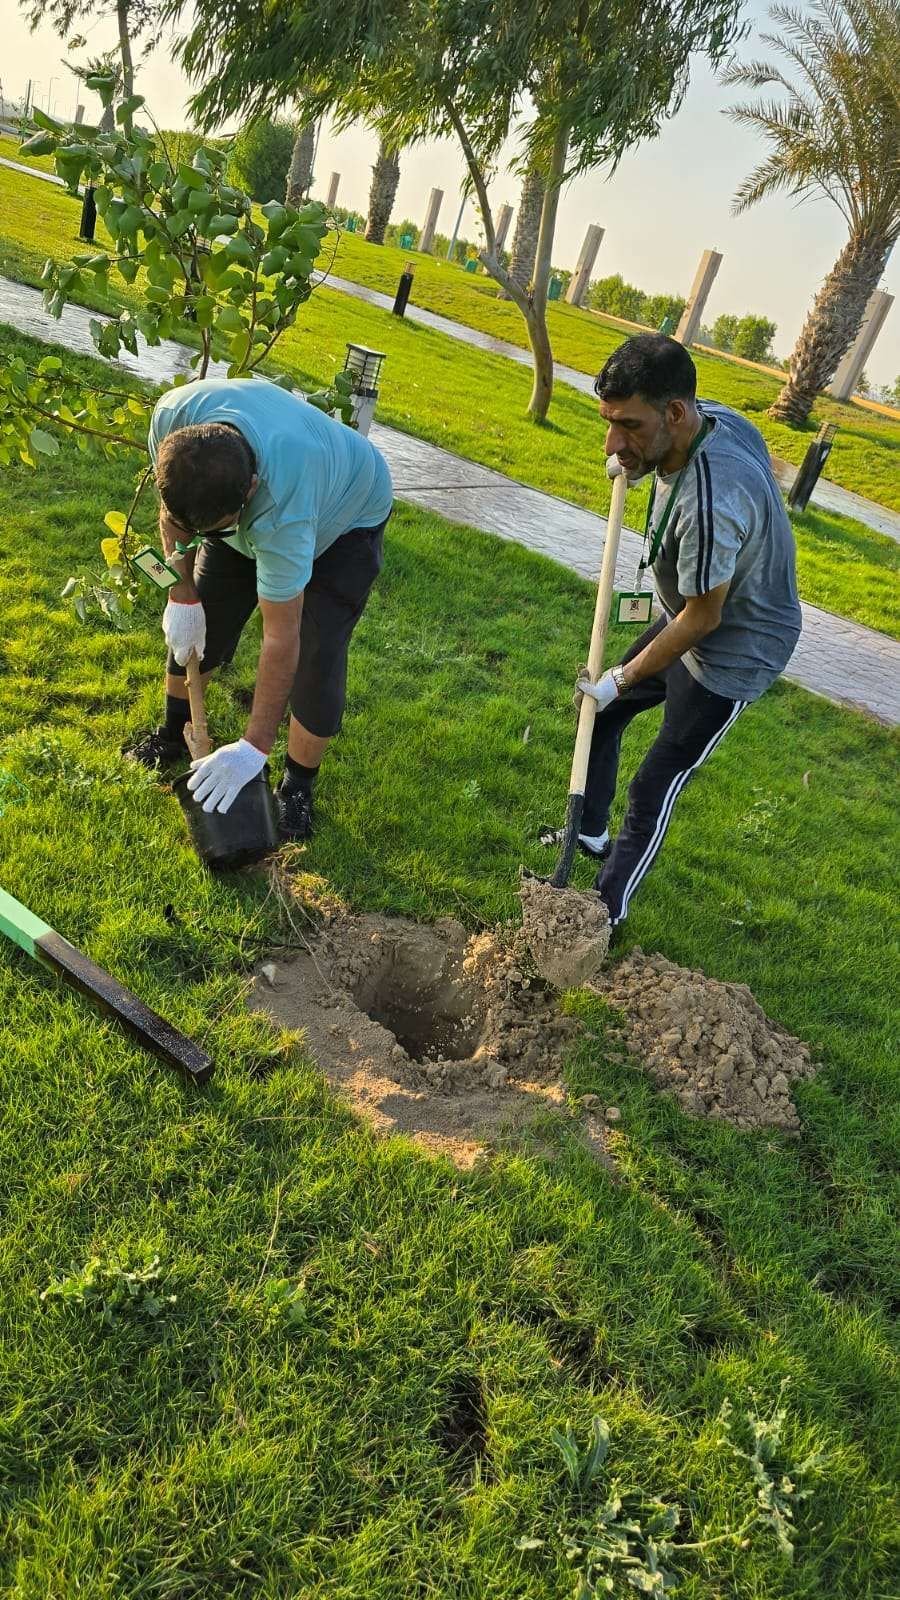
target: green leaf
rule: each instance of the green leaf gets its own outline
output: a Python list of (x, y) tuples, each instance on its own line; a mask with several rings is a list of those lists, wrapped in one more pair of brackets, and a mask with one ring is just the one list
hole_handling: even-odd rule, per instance
[(37, 368), (38, 375), (43, 375), (51, 373), (56, 373), (62, 370), (63, 364), (61, 359), (55, 356), (47, 356), (41, 360)]
[(186, 208), (177, 210), (166, 222), (166, 227), (169, 234), (173, 239), (179, 239), (194, 223), (195, 219), (193, 213)]
[(32, 450), (51, 457), (58, 455), (60, 451), (59, 442), (53, 435), (35, 426), (29, 434), (29, 442)]
[(240, 263), (249, 267), (256, 267), (256, 258), (252, 248), (243, 234), (238, 234), (229, 241), (224, 253), (230, 261)]
[(270, 276), (280, 272), (288, 261), (290, 253), (284, 246), (277, 245), (263, 256), (260, 265), (260, 269), (263, 275)]
[(179, 181), (189, 189), (194, 190), (206, 189), (208, 185), (208, 176), (192, 166), (183, 163), (178, 166), (177, 173)]
[(212, 210), (216, 203), (214, 195), (208, 189), (193, 189), (188, 195), (187, 204), (189, 212), (193, 215), (201, 215)]
[(34, 123), (40, 128), (60, 136), (67, 132), (64, 124), (36, 108), (32, 108), (31, 117)]
[(206, 224), (206, 229), (209, 236), (213, 238), (224, 234), (231, 235), (235, 233), (239, 226), (239, 219), (231, 214), (221, 213), (215, 213)]
[(227, 306), (221, 309), (216, 318), (216, 327), (219, 332), (236, 335), (245, 331), (245, 323), (237, 309), (233, 307)]
[(157, 191), (166, 184), (170, 174), (169, 167), (165, 161), (154, 161), (149, 167), (147, 173), (148, 183)]
[(119, 271), (125, 282), (130, 284), (134, 282), (138, 274), (140, 264), (138, 261), (127, 257), (119, 257), (116, 263)]
[(117, 124), (122, 125), (146, 102), (142, 95), (132, 95), (125, 100), (116, 108), (115, 119)]
[(143, 220), (143, 214), (140, 206), (129, 205), (118, 215), (118, 230), (120, 236), (132, 237), (136, 234)]
[(240, 368), (246, 360), (251, 347), (251, 336), (249, 330), (244, 329), (231, 340), (230, 351), (233, 365)]
[(20, 146), (19, 153), (25, 155), (40, 156), (52, 153), (58, 148), (58, 138), (44, 131), (31, 136)]

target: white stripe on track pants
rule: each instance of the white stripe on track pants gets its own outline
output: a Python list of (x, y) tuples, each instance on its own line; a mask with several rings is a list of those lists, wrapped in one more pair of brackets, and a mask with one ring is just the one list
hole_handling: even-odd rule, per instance
[[(616, 787), (622, 731), (634, 717), (656, 705), (666, 705), (661, 729), (629, 787), (627, 812), (610, 854), (595, 883), (608, 907), (613, 926), (625, 919), (632, 896), (652, 866), (662, 844), (679, 794), (734, 724), (748, 702), (719, 696), (697, 683), (680, 660), (661, 673), (645, 680), (596, 716), (590, 757), (581, 830), (582, 834), (600, 836), (607, 827)], [(636, 655), (666, 625), (664, 620), (654, 624), (631, 646), (624, 659)]]

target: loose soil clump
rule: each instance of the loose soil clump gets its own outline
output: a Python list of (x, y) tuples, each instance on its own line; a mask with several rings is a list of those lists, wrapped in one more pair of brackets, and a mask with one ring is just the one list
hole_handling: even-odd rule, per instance
[(768, 1018), (746, 985), (718, 981), (670, 962), (661, 955), (645, 955), (638, 946), (615, 969), (600, 976), (593, 987), (624, 1014), (623, 1036), (631, 1052), (640, 1059), (657, 1087), (671, 1091), (688, 1114), (726, 1120), (743, 1129), (774, 1128), (795, 1132), (801, 1124), (790, 1093), (792, 1084), (815, 1076), (809, 1047)]
[(523, 933), (536, 967), (543, 979), (557, 989), (575, 988), (592, 981), (599, 973), (608, 950), (610, 933), (607, 908), (597, 893), (555, 888), (540, 879), (523, 876), (520, 887), (523, 915)]
[(565, 1089), (560, 1080), (561, 1055), (581, 1026), (558, 1011), (554, 995), (521, 964), (515, 940), (510, 948), (490, 931), (471, 935), (453, 918), (425, 926), (404, 919), (352, 914), (333, 906), (324, 910), (319, 931), (310, 933), (307, 949), (278, 953), (259, 969), (251, 1005), (287, 1028), (300, 1031), (316, 1064), (362, 1115), (382, 1131), (406, 1132), (432, 1151), (446, 1153), (460, 1165), (469, 1167), (493, 1135), (520, 1124), (540, 1111), (565, 1105)]

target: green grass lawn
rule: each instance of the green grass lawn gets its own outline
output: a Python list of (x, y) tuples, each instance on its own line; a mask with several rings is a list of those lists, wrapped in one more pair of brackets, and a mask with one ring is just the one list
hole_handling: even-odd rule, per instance
[[(57, 598), (66, 577), (94, 552), (99, 510), (124, 502), (131, 473), (67, 450), (39, 476), (18, 468), (0, 476), (0, 882), (212, 1051), (220, 1067), (208, 1090), (189, 1088), (7, 944), (0, 949), (3, 1212), (0, 1246), (0, 1589), (13, 1600), (182, 1600), (191, 1595), (371, 1600), (565, 1600), (573, 1585), (556, 1528), (573, 1529), (580, 1511), (549, 1432), (570, 1422), (583, 1440), (595, 1414), (607, 1418), (613, 1439), (602, 1490), (616, 1478), (683, 1508), (682, 1540), (720, 1540), (678, 1561), (684, 1600), (886, 1600), (896, 1575), (891, 1492), (897, 1435), (890, 1174), (896, 1153), (896, 947), (891, 945), (897, 738), (790, 686), (779, 686), (746, 716), (681, 803), (665, 850), (628, 923), (635, 941), (723, 978), (746, 981), (769, 1012), (812, 1044), (823, 1069), (799, 1094), (804, 1129), (797, 1142), (689, 1120), (606, 1047), (600, 1002), (574, 1001), (592, 1027), (568, 1068), (571, 1088), (619, 1105), (615, 1178), (589, 1158), (571, 1121), (557, 1114), (465, 1176), (396, 1139), (379, 1143), (331, 1099), (299, 1044), (270, 1033), (242, 1008), (250, 963), (285, 931), (263, 872), (214, 881), (198, 865), (175, 797), (118, 757), (120, 743), (157, 715), (162, 654), (154, 597), (128, 637), (79, 625)], [(572, 741), (571, 684), (593, 613), (590, 586), (521, 548), (401, 507), (391, 525), (386, 567), (353, 646), (346, 727), (322, 774), (320, 831), (301, 863), (356, 907), (487, 922), (517, 914), (517, 863), (541, 864), (533, 827), (563, 809)], [(769, 1416), (787, 1379), (783, 1471), (820, 1449), (825, 1463), (798, 1515), (793, 1566), (760, 1527), (739, 1550), (720, 1536), (753, 1506), (751, 1472), (716, 1441), (722, 1401)], [(139, 1307), (105, 1324), (96, 1310), (38, 1298), (50, 1282), (95, 1258), (133, 1268), (159, 1252), (163, 1294), (178, 1297), (155, 1320)], [(255, 662), (252, 636), (209, 701), (217, 737), (236, 737)], [(266, 1295), (276, 1278), (302, 1285), (296, 1327), (287, 1329)], [(645, 722), (625, 737), (624, 766), (632, 771), (654, 730)], [(545, 1537), (546, 1548), (520, 1552), (521, 1537)]]
[[(593, 401), (563, 384), (557, 389), (550, 426), (537, 431), (525, 415), (531, 382), (529, 372), (506, 359), (463, 347), (453, 340), (327, 289), (317, 290), (277, 349), (278, 364), (301, 383), (316, 387), (342, 364), (348, 339), (387, 351), (378, 413), (380, 420), (551, 493), (602, 512), (609, 504), (609, 486), (602, 463), (602, 437)], [(817, 510), (794, 517), (802, 597), (900, 638), (900, 619), (896, 600), (900, 545), (848, 518)], [(0, 167), (0, 198), (6, 206), (0, 232), (0, 274), (36, 283), (47, 254), (64, 257), (73, 251), (78, 204), (61, 192)], [(628, 514), (633, 526), (643, 525), (644, 491), (633, 495)], [(86, 296), (87, 302), (101, 309), (105, 302)], [(136, 304), (137, 292), (121, 297)]]

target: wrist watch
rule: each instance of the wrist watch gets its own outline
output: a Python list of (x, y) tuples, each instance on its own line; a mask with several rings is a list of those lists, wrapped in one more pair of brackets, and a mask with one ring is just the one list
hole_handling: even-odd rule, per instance
[(619, 695), (627, 694), (628, 686), (625, 677), (623, 665), (618, 664), (611, 667), (611, 674)]

